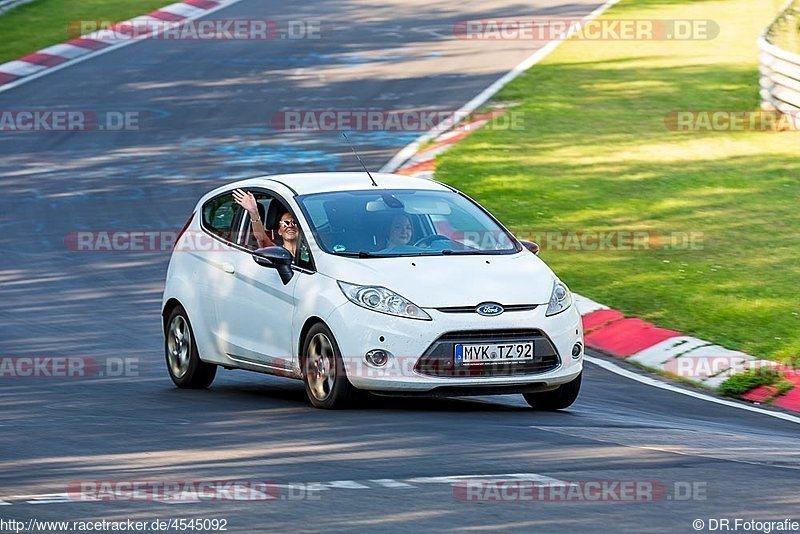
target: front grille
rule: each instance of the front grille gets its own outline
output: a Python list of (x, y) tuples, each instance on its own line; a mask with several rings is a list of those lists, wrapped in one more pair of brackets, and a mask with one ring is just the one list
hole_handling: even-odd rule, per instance
[[(416, 364), (415, 371), (426, 376), (457, 378), (494, 377), (544, 373), (558, 368), (561, 362), (555, 347), (547, 336), (539, 330), (484, 330), (475, 331), (452, 332), (443, 335), (430, 346)], [(534, 341), (534, 359), (523, 363), (481, 364), (462, 366), (455, 364), (455, 344), (487, 344)]]
[[(478, 306), (457, 306), (451, 307), (436, 308), (437, 311), (444, 313), (477, 313), (476, 308)], [(524, 304), (522, 305), (503, 305), (504, 312), (531, 311), (536, 309), (539, 306), (535, 304)]]

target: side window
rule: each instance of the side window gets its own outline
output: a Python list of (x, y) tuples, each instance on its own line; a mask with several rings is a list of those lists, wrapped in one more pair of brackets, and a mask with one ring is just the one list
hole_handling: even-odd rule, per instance
[[(277, 217), (287, 210), (285, 202), (271, 194), (260, 190), (251, 190), (257, 202), (260, 218), (265, 226), (265, 230), (268, 239), (274, 242), (276, 246), (283, 246), (283, 240), (279, 234)], [(314, 270), (313, 260), (305, 236), (305, 231), (301, 226), (298, 238), (296, 253), (293, 263), (299, 267), (310, 270)], [(259, 244), (253, 232), (249, 214), (242, 209), (242, 215), (240, 219), (242, 234), (240, 244), (251, 250), (259, 249)], [(293, 219), (298, 219), (293, 213)]]
[(205, 204), (202, 211), (203, 221), (203, 226), (208, 230), (218, 236), (227, 241), (235, 242), (238, 234), (235, 224), (238, 219), (238, 212), (241, 208), (234, 202), (232, 194), (228, 193), (219, 196), (212, 199)]
[[(252, 229), (251, 218), (247, 212), (243, 212), (242, 227), (243, 236), (242, 237), (242, 244), (247, 248), (251, 250), (255, 250), (260, 247), (255, 234)], [(276, 202), (273, 198), (265, 193), (257, 191), (251, 191), (256, 199), (259, 217), (264, 225), (267, 225), (267, 213), (272, 202)], [(274, 229), (266, 227), (264, 228), (268, 238), (274, 241), (275, 237)]]

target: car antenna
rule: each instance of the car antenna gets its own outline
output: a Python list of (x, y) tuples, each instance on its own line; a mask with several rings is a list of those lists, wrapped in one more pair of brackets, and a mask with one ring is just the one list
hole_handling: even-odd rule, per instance
[(360, 163), (372, 182), (372, 186), (378, 187), (378, 185), (375, 181), (368, 169), (357, 152), (355, 148), (349, 140), (344, 132), (341, 132), (343, 136), (352, 150), (354, 154)]

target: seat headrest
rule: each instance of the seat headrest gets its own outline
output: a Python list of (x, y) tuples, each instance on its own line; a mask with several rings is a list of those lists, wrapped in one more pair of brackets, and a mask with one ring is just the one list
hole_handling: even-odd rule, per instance
[(288, 211), (280, 202), (276, 200), (272, 200), (270, 203), (265, 218), (264, 216), (265, 227), (272, 230), (277, 229), (279, 219), (282, 215), (284, 213)]

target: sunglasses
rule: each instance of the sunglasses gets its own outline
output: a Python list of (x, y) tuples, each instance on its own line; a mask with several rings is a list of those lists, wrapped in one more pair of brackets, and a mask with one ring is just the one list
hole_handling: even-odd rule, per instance
[(281, 227), (286, 228), (293, 227), (297, 227), (297, 222), (294, 220), (280, 220), (279, 223)]

